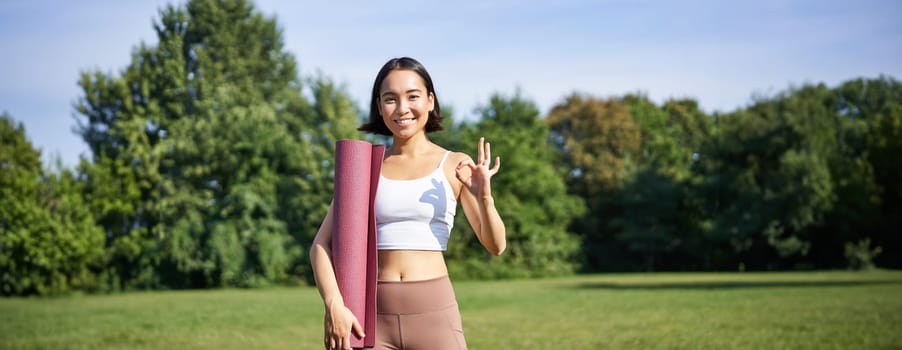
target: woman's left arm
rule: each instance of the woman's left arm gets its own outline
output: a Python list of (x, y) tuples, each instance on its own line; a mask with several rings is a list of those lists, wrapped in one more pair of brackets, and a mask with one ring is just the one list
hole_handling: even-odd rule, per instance
[(480, 138), (479, 142), (476, 162), (467, 156), (464, 160), (460, 161), (456, 169), (456, 176), (461, 182), (463, 187), (460, 192), (460, 199), (463, 210), (478, 239), (488, 252), (496, 256), (501, 255), (506, 247), (506, 230), (502, 219), (496, 209), (491, 191), (491, 177), (498, 172), (500, 165), (500, 157), (496, 157), (496, 164), (490, 169), (491, 157), (491, 151), (489, 143)]

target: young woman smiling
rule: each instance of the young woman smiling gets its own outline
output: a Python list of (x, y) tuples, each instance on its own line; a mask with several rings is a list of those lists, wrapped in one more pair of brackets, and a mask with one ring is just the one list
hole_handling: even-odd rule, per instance
[[(496, 157), (493, 167), (490, 144), (480, 137), (475, 160), (466, 154), (447, 150), (431, 142), (426, 133), (442, 130), (440, 107), (431, 78), (423, 65), (409, 57), (390, 59), (378, 73), (373, 87), (369, 120), (358, 130), (392, 136), (393, 142), (386, 151), (375, 201), (377, 232), (378, 265), (376, 349), (455, 349), (466, 349), (461, 318), (443, 254), (447, 247), (458, 203), (482, 245), (493, 255), (501, 255), (506, 245), (505, 226), (495, 207), (489, 180), (500, 168), (500, 157)], [(336, 281), (331, 259), (331, 242), (333, 230), (331, 206), (317, 233), (310, 252), (316, 283), (325, 305), (324, 340), (326, 349), (349, 349), (351, 332), (363, 337), (363, 331), (358, 321), (343, 303)]]

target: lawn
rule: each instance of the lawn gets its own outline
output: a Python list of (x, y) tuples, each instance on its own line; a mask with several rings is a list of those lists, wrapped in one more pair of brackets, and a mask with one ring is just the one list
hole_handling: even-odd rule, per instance
[[(883, 349), (902, 348), (902, 271), (878, 271), (865, 273), (843, 272), (608, 274), (549, 279), (455, 283), (470, 349)], [(316, 290), (310, 287), (242, 290), (148, 292), (52, 298), (0, 298), (0, 349), (321, 349), (322, 330), (322, 306)]]

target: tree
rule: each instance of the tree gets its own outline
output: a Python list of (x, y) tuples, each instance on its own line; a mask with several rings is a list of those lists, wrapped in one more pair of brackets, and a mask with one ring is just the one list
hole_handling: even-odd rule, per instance
[(698, 109), (697, 102), (690, 100), (672, 100), (659, 107), (643, 95), (626, 95), (623, 100), (641, 130), (641, 150), (635, 160), (634, 171), (626, 180), (626, 185), (615, 194), (616, 205), (621, 208), (621, 215), (612, 219), (608, 226), (626, 250), (640, 255), (646, 270), (651, 271), (666, 265), (662, 255), (675, 254), (682, 260), (681, 265), (690, 265), (697, 256), (697, 245), (700, 231), (692, 220), (700, 217), (694, 213), (696, 207), (690, 204), (689, 190), (693, 182), (691, 170), (697, 159), (700, 142), (707, 136), (710, 119)]
[(530, 277), (559, 275), (572, 273), (578, 265), (579, 239), (566, 230), (572, 219), (582, 214), (585, 208), (579, 198), (567, 194), (561, 175), (553, 166), (554, 154), (548, 146), (549, 129), (540, 116), (533, 102), (523, 99), (518, 93), (512, 97), (493, 95), (487, 105), (480, 108), (481, 119), (477, 122), (461, 124), (444, 133), (456, 133), (460, 142), (457, 149), (470, 153), (482, 135), (491, 143), (493, 153), (502, 157), (501, 171), (493, 177), (493, 190), (499, 212), (505, 222), (507, 230), (507, 249), (501, 257), (490, 256), (479, 244), (463, 215), (458, 215), (455, 224), (455, 235), (449, 243), (448, 253), (450, 270), (453, 275), (461, 277)]
[[(344, 86), (338, 86), (321, 73), (307, 81), (314, 102), (307, 112), (297, 115), (303, 119), (293, 134), (301, 145), (295, 155), (300, 163), (300, 176), (284, 178), (278, 187), (279, 205), (279, 217), (286, 222), (287, 228), (296, 242), (300, 242), (302, 247), (310, 244), (327, 212), (333, 194), (335, 149), (336, 141), (344, 139), (358, 139), (361, 133), (355, 129), (360, 125), (361, 112), (353, 102)], [(306, 246), (296, 260), (293, 274), (305, 278), (307, 282), (313, 283), (313, 275), (309, 268), (309, 260), (306, 256), (309, 246)]]
[(829, 106), (830, 92), (824, 85), (817, 85), (789, 91), (770, 99), (761, 99), (747, 109), (717, 118), (718, 132), (701, 150), (705, 157), (700, 171), (705, 180), (702, 190), (707, 193), (708, 214), (713, 218), (713, 230), (720, 239), (729, 242), (737, 253), (742, 253), (741, 262), (760, 268), (778, 268), (775, 262), (796, 255), (806, 256), (811, 240), (809, 228), (820, 221), (835, 202), (828, 161), (836, 148), (834, 131), (837, 118), (835, 113)]
[[(902, 83), (891, 77), (882, 76), (875, 79), (860, 78), (845, 82), (834, 90), (839, 100), (835, 107), (848, 127), (844, 129), (845, 150), (843, 154), (845, 162), (839, 162), (835, 168), (838, 172), (853, 173), (842, 177), (839, 185), (844, 190), (838, 203), (843, 210), (827, 224), (834, 227), (848, 227), (836, 245), (840, 246), (845, 243), (857, 244), (867, 239), (878, 247), (882, 247), (883, 253), (877, 257), (876, 263), (881, 266), (895, 268), (902, 267), (902, 237), (898, 233), (902, 219), (902, 167), (897, 159), (902, 149)], [(834, 256), (842, 253), (841, 246), (831, 251)]]
[(46, 172), (41, 168), (40, 154), (25, 137), (25, 131), (20, 122), (17, 126), (9, 115), (4, 114), (0, 116), (0, 201), (0, 286), (0, 295), (54, 294), (76, 289), (92, 289), (98, 287), (94, 271), (100, 263), (103, 236), (81, 196), (81, 191), (72, 171), (62, 170), (56, 174)]
[[(154, 26), (159, 43), (153, 47), (143, 44), (134, 50), (131, 64), (118, 76), (84, 72), (80, 84), (85, 92), (77, 107), (83, 117), (79, 131), (94, 153), (93, 165), (83, 167), (90, 193), (98, 195), (95, 207), (109, 200), (113, 203), (98, 220), (107, 232), (112, 285), (124, 288), (161, 287), (253, 286), (309, 278), (303, 254), (328, 205), (335, 139), (351, 136), (358, 116), (346, 93), (324, 78), (312, 82), (312, 93), (317, 100), (311, 104), (303, 96), (294, 58), (284, 50), (281, 32), (275, 21), (256, 12), (252, 4), (239, 0), (193, 0), (181, 7), (167, 6)], [(109, 198), (122, 190), (127, 196)]]
[(550, 130), (550, 140), (558, 155), (556, 165), (563, 169), (565, 182), (569, 193), (583, 198), (587, 207), (587, 215), (578, 218), (572, 226), (573, 230), (581, 234), (583, 238), (582, 250), (585, 257), (586, 270), (595, 270), (615, 259), (610, 259), (619, 252), (606, 243), (614, 237), (607, 227), (611, 220), (622, 215), (621, 208), (616, 203), (615, 197), (623, 187), (634, 170), (635, 162), (640, 153), (641, 131), (626, 106), (618, 99), (600, 99), (573, 93), (562, 103), (553, 107), (547, 119)]
[(680, 235), (687, 233), (681, 230), (684, 226), (682, 212), (683, 193), (679, 182), (655, 169), (645, 168), (633, 177), (618, 195), (618, 204), (622, 209), (622, 215), (611, 219), (609, 227), (617, 233), (616, 239), (629, 251), (641, 255), (646, 271), (653, 271), (660, 267), (660, 255), (678, 249), (682, 243)]
[(640, 130), (626, 106), (618, 100), (614, 99), (603, 100), (572, 93), (563, 103), (553, 107), (548, 117), (548, 122), (551, 129), (551, 141), (562, 156), (562, 161), (567, 170), (566, 176), (567, 182), (574, 192), (592, 195), (605, 191), (614, 190), (621, 187), (629, 170), (630, 162), (638, 156), (641, 140)]
[(889, 111), (877, 115), (872, 123), (872, 129), (868, 139), (870, 160), (874, 170), (874, 178), (879, 185), (883, 203), (881, 207), (882, 217), (881, 227), (875, 236), (875, 244), (883, 246), (884, 254), (876, 262), (883, 266), (895, 268), (902, 267), (902, 258), (898, 258), (902, 250), (902, 238), (898, 233), (898, 229), (902, 224), (902, 186), (900, 182), (902, 178), (902, 167), (899, 163), (899, 156), (902, 152), (902, 102), (893, 106)]

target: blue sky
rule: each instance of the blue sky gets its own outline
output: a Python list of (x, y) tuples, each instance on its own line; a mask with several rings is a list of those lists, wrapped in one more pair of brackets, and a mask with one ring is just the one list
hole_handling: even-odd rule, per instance
[[(823, 82), (833, 86), (850, 78), (886, 75), (902, 78), (902, 1), (714, 1), (422, 1), (324, 1), (310, 2), (265, 0), (255, 4), (266, 15), (275, 16), (282, 29), (287, 50), (298, 59), (302, 77), (321, 72), (344, 85), (362, 108), (377, 69), (390, 57), (411, 56), (423, 62), (432, 74), (441, 103), (453, 106), (457, 118), (470, 118), (474, 107), (484, 104), (492, 93), (512, 94), (518, 88), (545, 112), (574, 90), (602, 97), (641, 91), (659, 103), (669, 98), (695, 97), (707, 112), (726, 112), (749, 104), (753, 95), (769, 95), (806, 82)], [(25, 124), (28, 137), (43, 152), (45, 161), (58, 154), (65, 165), (75, 165), (80, 154), (88, 155), (86, 144), (71, 130), (75, 124), (73, 104), (82, 93), (76, 84), (80, 71), (93, 70), (117, 73), (128, 64), (132, 48), (142, 42), (155, 44), (152, 22), (162, 5), (183, 1), (98, 1), (0, 0), (0, 108)]]

